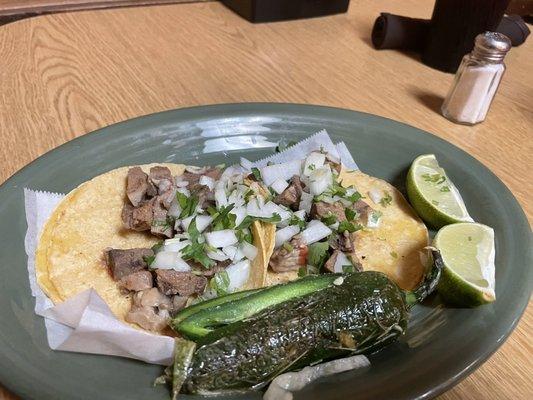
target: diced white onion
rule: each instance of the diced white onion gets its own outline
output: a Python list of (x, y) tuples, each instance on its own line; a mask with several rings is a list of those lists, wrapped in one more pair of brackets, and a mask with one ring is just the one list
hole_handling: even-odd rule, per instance
[(176, 178), (176, 186), (179, 188), (183, 188), (187, 186), (188, 186), (189, 182), (185, 180), (182, 180), (180, 176), (179, 176), (177, 177)]
[(352, 263), (344, 253), (340, 252), (339, 252), (334, 265), (334, 272), (337, 273), (342, 273), (343, 271), (342, 267), (346, 265), (353, 265)]
[(220, 208), (226, 206), (228, 202), (225, 190), (225, 187), (224, 182), (220, 181), (216, 184), (215, 189), (215, 199), (217, 208)]
[(382, 199), (383, 196), (382, 195), (381, 191), (378, 189), (370, 189), (372, 190), (368, 191), (368, 194), (371, 199), (375, 204), (379, 204), (379, 203)]
[(242, 206), (241, 207), (237, 207), (233, 208), (230, 212), (230, 214), (234, 214), (236, 216), (235, 221), (235, 225), (238, 227), (247, 215), (246, 212), (246, 207)]
[(191, 222), (195, 217), (196, 216), (191, 216), (184, 218), (181, 223), (182, 224), (182, 228), (186, 231), (187, 231)]
[(227, 167), (224, 171), (221, 176), (221, 180), (226, 180), (236, 175), (240, 175), (244, 173), (244, 169), (241, 167), (237, 165), (234, 165)]
[(222, 249), (222, 250), (230, 260), (234, 258), (237, 251), (237, 247), (235, 246), (230, 245), (223, 248)]
[(251, 261), (253, 261), (257, 255), (258, 251), (257, 247), (245, 241), (243, 241), (239, 247), (244, 256)]
[(276, 193), (281, 194), (289, 185), (287, 181), (282, 179), (278, 179), (272, 183), (271, 187)]
[(203, 232), (211, 223), (213, 219), (211, 216), (207, 215), (198, 215), (196, 218), (196, 226), (199, 232)]
[(298, 218), (302, 220), (305, 220), (306, 215), (306, 211), (303, 209), (301, 210), (297, 210), (299, 211), (294, 212), (294, 215)]
[(274, 203), (274, 202), (270, 201), (266, 203), (262, 209), (263, 212), (265, 217), (270, 217), (274, 215), (274, 214), (278, 214), (280, 217), (282, 222), (292, 217), (292, 212), (288, 210), (284, 207)]
[(373, 212), (371, 212), (369, 216), (368, 214), (368, 220), (366, 226), (369, 228), (375, 228), (379, 227), (381, 220), (381, 215), (378, 214), (377, 215), (375, 211)]
[(228, 259), (229, 258), (223, 251), (216, 249), (218, 250), (211, 251), (207, 251), (206, 253), (208, 257), (216, 261), (224, 261)]
[(294, 236), (300, 232), (300, 230), (299, 226), (295, 225), (291, 225), (277, 231), (275, 235), (275, 247), (278, 248), (284, 243), (288, 241)]
[(182, 210), (176, 198), (174, 198), (171, 203), (168, 211), (168, 215), (172, 217), (179, 217), (179, 214), (180, 216)]
[(191, 244), (190, 240), (182, 240), (174, 238), (175, 239), (169, 239), (165, 240), (164, 245), (161, 249), (161, 251), (174, 252), (178, 252), (188, 245)]
[(178, 187), (177, 190), (177, 192), (184, 194), (186, 197), (190, 197), (190, 192), (187, 188), (183, 187)]
[(232, 292), (239, 289), (245, 285), (249, 278), (251, 265), (249, 260), (244, 260), (237, 263), (233, 264), (229, 266), (225, 269), (229, 279), (228, 291)]
[(312, 171), (320, 168), (324, 165), (325, 161), (325, 154), (317, 152), (311, 152), (305, 161), (303, 174), (307, 176), (311, 175)]
[(311, 172), (309, 179), (309, 190), (312, 195), (319, 195), (323, 193), (332, 183), (332, 174), (329, 165), (326, 165)]
[(199, 184), (202, 185), (206, 186), (211, 190), (213, 190), (215, 185), (215, 180), (212, 178), (206, 175), (202, 175), (199, 180)]
[(208, 244), (213, 247), (218, 248), (222, 248), (237, 243), (238, 241), (234, 231), (230, 229), (223, 230), (215, 231), (206, 233), (205, 236)]
[(185, 168), (186, 171), (195, 174), (202, 174), (206, 172), (207, 168), (204, 166), (205, 167), (201, 167), (188, 165)]
[(333, 231), (321, 222), (316, 220), (314, 220), (309, 223), (307, 227), (301, 234), (302, 240), (308, 244), (312, 244), (325, 238), (331, 234)]
[(300, 175), (302, 162), (301, 160), (294, 160), (294, 161), (266, 166), (260, 169), (262, 179), (267, 186), (271, 186), (273, 182), (279, 179), (288, 180), (295, 175)]
[(153, 262), (150, 267), (161, 269), (172, 269), (183, 272), (190, 271), (191, 267), (182, 259), (177, 252), (161, 251), (156, 254)]
[(312, 207), (313, 195), (305, 192), (303, 192), (301, 196), (301, 198), (299, 206), (299, 210), (303, 211), (307, 214), (310, 213), (311, 207)]

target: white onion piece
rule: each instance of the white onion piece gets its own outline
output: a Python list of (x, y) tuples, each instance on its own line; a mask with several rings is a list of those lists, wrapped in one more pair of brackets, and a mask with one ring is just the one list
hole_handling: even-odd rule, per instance
[(281, 194), (289, 185), (287, 181), (282, 179), (278, 179), (272, 183), (271, 187), (276, 193)]
[(215, 189), (215, 199), (217, 208), (220, 208), (227, 205), (228, 201), (226, 195), (224, 182), (220, 181), (216, 184)]
[(262, 179), (267, 186), (271, 186), (277, 179), (289, 180), (292, 176), (296, 175), (300, 175), (302, 162), (301, 160), (294, 160), (294, 161), (266, 166), (260, 169)]
[(294, 212), (294, 215), (301, 220), (305, 220), (306, 215), (306, 211), (303, 209), (301, 210), (297, 210), (299, 211)]
[(305, 192), (303, 192), (301, 196), (301, 198), (299, 206), (299, 210), (303, 211), (307, 214), (310, 213), (311, 207), (312, 207), (313, 195)]
[(316, 196), (322, 194), (332, 183), (332, 174), (329, 165), (326, 165), (313, 171), (312, 171), (309, 177), (309, 189), (311, 194)]
[(215, 185), (215, 180), (212, 178), (206, 175), (202, 175), (199, 180), (199, 184), (202, 185), (206, 186), (211, 190), (213, 190)]
[(251, 169), (254, 165), (254, 163), (249, 160), (245, 158), (241, 157), (240, 160), (240, 164), (244, 170), (245, 169), (246, 171), (250, 171)]
[(221, 176), (221, 180), (225, 180), (236, 175), (241, 175), (245, 172), (243, 168), (239, 166), (235, 165), (234, 165), (227, 167), (224, 171)]
[(169, 216), (177, 218), (181, 214), (182, 210), (175, 196), (171, 203), (169, 208), (168, 213)]
[(308, 244), (312, 244), (325, 238), (331, 234), (333, 231), (321, 222), (316, 220), (314, 220), (309, 223), (307, 227), (301, 234), (302, 240)]
[(161, 249), (160, 251), (173, 252), (178, 252), (178, 253), (185, 247), (190, 244), (191, 244), (190, 240), (171, 239), (167, 239), (166, 241), (165, 239), (164, 245)]
[(183, 272), (190, 271), (191, 267), (182, 259), (177, 252), (161, 251), (156, 254), (154, 260), (151, 265), (152, 268), (165, 269), (172, 269)]
[(368, 220), (366, 226), (369, 228), (378, 228), (381, 222), (381, 215), (377, 214), (374, 210), (368, 217)]
[(244, 205), (245, 203), (244, 196), (244, 192), (240, 186), (238, 188), (232, 191), (228, 198), (228, 203), (234, 205), (234, 207), (239, 207)]
[(238, 241), (234, 231), (230, 229), (221, 230), (217, 231), (209, 232), (205, 234), (206, 240), (209, 245), (216, 248), (222, 248), (237, 243)]
[(371, 199), (375, 204), (379, 204), (379, 203), (382, 199), (383, 196), (382, 195), (381, 191), (378, 189), (370, 189), (372, 190), (368, 191), (368, 194)]
[(233, 208), (230, 212), (230, 214), (234, 214), (236, 216), (235, 221), (236, 226), (239, 226), (244, 219), (247, 215), (246, 211), (246, 207), (242, 206), (241, 207), (237, 207)]
[(223, 253), (230, 259), (232, 259), (234, 258), (237, 251), (237, 247), (235, 246), (230, 245), (223, 248), (222, 249)]
[(303, 174), (307, 176), (311, 175), (312, 171), (313, 171), (320, 168), (324, 165), (325, 161), (325, 154), (316, 152), (311, 152), (305, 161)]
[(185, 187), (178, 187), (177, 190), (177, 192), (184, 194), (186, 197), (190, 197), (190, 191)]
[(246, 207), (246, 213), (251, 216), (263, 217), (264, 215), (258, 204), (257, 198), (252, 198), (248, 203)]
[(232, 292), (240, 288), (245, 285), (249, 278), (251, 265), (249, 260), (244, 260), (229, 266), (225, 269), (229, 279), (228, 291)]
[(344, 253), (340, 252), (339, 252), (334, 265), (334, 272), (337, 273), (342, 273), (343, 271), (342, 267), (345, 265), (353, 265), (352, 263)]
[(216, 261), (224, 261), (228, 259), (229, 258), (223, 251), (216, 249), (218, 250), (212, 251), (207, 251), (206, 253), (208, 257)]
[(257, 247), (245, 241), (243, 241), (239, 247), (242, 253), (245, 257), (251, 261), (253, 261), (257, 255), (258, 251)]
[(206, 215), (198, 215), (196, 218), (196, 225), (198, 232), (202, 232), (210, 225), (213, 220), (214, 219), (210, 216)]
[(184, 218), (181, 223), (182, 227), (185, 230), (183, 231), (187, 231), (191, 222), (195, 217), (196, 216), (191, 216)]
[(300, 230), (299, 226), (295, 225), (291, 225), (277, 231), (275, 235), (275, 246), (276, 248), (280, 247), (283, 243), (287, 242), (294, 236), (300, 232)]
[(177, 177), (176, 178), (176, 186), (179, 188), (183, 188), (188, 186), (189, 182), (185, 180), (182, 180), (179, 176)]

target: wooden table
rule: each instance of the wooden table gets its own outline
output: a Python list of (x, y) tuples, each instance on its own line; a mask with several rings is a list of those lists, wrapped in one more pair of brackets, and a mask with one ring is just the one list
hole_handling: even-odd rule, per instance
[[(0, 27), (0, 53), (3, 57), (0, 72), (0, 161), (0, 183), (40, 155), (71, 139), (107, 125), (141, 115), (174, 108), (215, 103), (261, 101), (323, 104), (374, 113), (410, 124), (445, 138), (475, 156), (501, 178), (517, 197), (531, 222), (533, 215), (531, 160), (533, 155), (533, 39), (512, 50), (507, 59), (508, 69), (486, 122), (474, 127), (455, 125), (438, 115), (438, 109), (453, 77), (424, 66), (413, 56), (391, 51), (375, 51), (371, 46), (369, 37), (373, 21), (381, 10), (417, 17), (430, 17), (432, 1), (352, 1), (349, 14), (309, 20), (256, 25), (249, 24), (218, 3), (204, 3), (57, 14), (20, 21)], [(440, 399), (533, 399), (532, 331), (533, 309), (531, 305), (518, 327), (501, 349), (477, 371), (444, 395)], [(17, 398), (0, 388), (0, 400)]]

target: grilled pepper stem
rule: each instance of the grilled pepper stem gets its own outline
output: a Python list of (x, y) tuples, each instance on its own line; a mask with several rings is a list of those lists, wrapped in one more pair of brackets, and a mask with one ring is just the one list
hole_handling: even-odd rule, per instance
[(191, 363), (196, 346), (194, 342), (179, 338), (175, 338), (174, 363), (172, 373), (172, 400), (176, 400), (183, 384), (186, 380), (189, 367)]
[(198, 339), (210, 333), (216, 328), (246, 319), (268, 308), (289, 300), (315, 292), (330, 286), (339, 275), (333, 274), (317, 276), (311, 276), (287, 283), (266, 288), (243, 297), (238, 297), (234, 294), (218, 298), (219, 303), (206, 305), (202, 303), (198, 304), (197, 312), (190, 312), (186, 318), (179, 314), (169, 323), (173, 329), (191, 339)]

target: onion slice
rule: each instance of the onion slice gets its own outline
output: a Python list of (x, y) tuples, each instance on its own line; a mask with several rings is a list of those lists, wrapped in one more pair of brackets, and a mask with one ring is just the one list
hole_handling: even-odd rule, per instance
[(221, 230), (217, 231), (209, 232), (205, 234), (206, 240), (209, 245), (216, 248), (223, 248), (234, 244), (238, 242), (237, 238), (234, 231), (230, 229)]
[(312, 244), (325, 238), (331, 234), (333, 231), (321, 222), (317, 220), (314, 220), (309, 223), (307, 227), (301, 234), (302, 240), (308, 244)]
[(250, 274), (251, 265), (249, 260), (244, 260), (237, 263), (230, 265), (225, 270), (228, 276), (229, 280), (228, 291), (233, 292), (238, 289), (245, 285), (249, 278)]
[(191, 267), (180, 257), (178, 252), (165, 251), (161, 251), (156, 254), (154, 260), (151, 265), (152, 268), (165, 269), (173, 269), (177, 271), (184, 272), (190, 271)]
[(276, 180), (280, 179), (285, 180), (289, 180), (292, 176), (296, 175), (300, 175), (302, 162), (301, 160), (294, 160), (294, 161), (266, 166), (260, 169), (262, 179), (267, 186), (271, 186)]
[(300, 232), (300, 230), (299, 226), (295, 225), (291, 225), (277, 231), (275, 235), (275, 248), (276, 248), (280, 247), (283, 243), (287, 242), (294, 236)]

